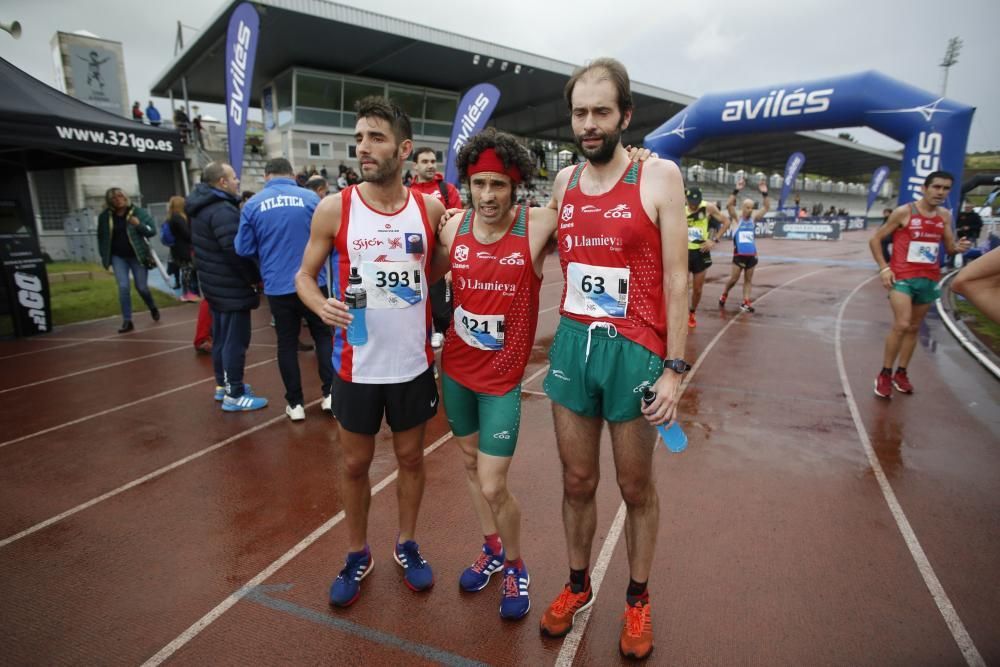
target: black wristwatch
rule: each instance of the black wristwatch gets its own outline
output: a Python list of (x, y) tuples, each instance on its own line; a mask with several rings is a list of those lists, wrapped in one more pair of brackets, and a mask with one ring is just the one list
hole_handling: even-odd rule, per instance
[(681, 374), (688, 372), (692, 367), (691, 365), (682, 359), (678, 358), (679, 359), (668, 359), (664, 360), (664, 367), (668, 368), (676, 373)]

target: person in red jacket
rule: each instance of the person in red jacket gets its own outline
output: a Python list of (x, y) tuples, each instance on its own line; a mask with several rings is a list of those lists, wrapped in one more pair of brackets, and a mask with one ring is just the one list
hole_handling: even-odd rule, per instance
[[(437, 172), (437, 161), (435, 151), (427, 146), (416, 149), (413, 156), (415, 176), (410, 185), (410, 189), (423, 194), (433, 196), (442, 201), (446, 209), (461, 208), (461, 199), (458, 189), (453, 185), (444, 181), (443, 175)], [(431, 337), (432, 347), (436, 349), (441, 347), (444, 341), (444, 335), (452, 319), (452, 303), (450, 285), (451, 277), (450, 273), (430, 287), (430, 294), (434, 332)]]

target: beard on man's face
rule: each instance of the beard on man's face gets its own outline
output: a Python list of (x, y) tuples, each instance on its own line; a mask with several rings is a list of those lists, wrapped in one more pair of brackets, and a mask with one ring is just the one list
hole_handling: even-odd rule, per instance
[[(614, 131), (610, 133), (594, 132), (590, 134), (576, 135), (575, 140), (576, 144), (585, 158), (593, 164), (606, 164), (611, 161), (620, 142), (623, 129), (622, 124), (619, 124)], [(591, 139), (593, 138), (601, 138), (601, 144), (595, 148), (586, 148), (582, 142), (586, 139)]]
[(361, 174), (361, 179), (366, 182), (381, 184), (385, 183), (395, 176), (402, 161), (398, 158), (394, 156), (386, 158), (382, 161), (375, 160), (377, 166), (375, 170), (366, 171), (359, 163)]

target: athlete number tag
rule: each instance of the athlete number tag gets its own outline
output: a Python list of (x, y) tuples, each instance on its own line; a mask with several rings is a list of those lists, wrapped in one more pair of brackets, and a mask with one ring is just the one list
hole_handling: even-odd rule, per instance
[(696, 242), (704, 240), (703, 234), (703, 230), (701, 228), (693, 227), (688, 227), (688, 238), (689, 242)]
[(422, 302), (422, 279), (420, 265), (417, 261), (391, 262), (362, 262), (361, 271), (362, 281), (367, 293), (368, 308), (406, 308)]
[(596, 266), (572, 262), (567, 265), (567, 287), (564, 308), (569, 312), (594, 318), (608, 317), (617, 318), (626, 318), (628, 295), (629, 269)]
[(466, 310), (460, 306), (455, 309), (454, 316), (455, 331), (464, 342), (471, 347), (484, 350), (493, 351), (502, 350), (504, 343), (505, 316), (501, 315), (479, 315)]
[(939, 245), (936, 243), (911, 241), (909, 245), (907, 256), (907, 262), (931, 264), (937, 263), (938, 259)]
[(755, 240), (754, 232), (750, 231), (738, 231), (737, 242), (740, 244), (745, 244), (750, 245), (754, 244)]

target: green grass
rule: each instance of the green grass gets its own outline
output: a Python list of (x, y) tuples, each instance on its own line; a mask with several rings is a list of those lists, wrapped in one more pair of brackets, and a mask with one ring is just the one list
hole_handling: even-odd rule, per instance
[[(120, 314), (117, 287), (110, 273), (107, 278), (99, 278), (69, 282), (50, 282), (53, 325), (57, 326)], [(182, 305), (174, 296), (151, 288), (157, 307), (162, 309)], [(148, 310), (133, 286), (132, 291), (133, 312), (144, 312)]]
[(88, 271), (96, 273), (107, 273), (103, 267), (98, 263), (62, 261), (57, 261), (46, 264), (46, 270), (49, 275), (67, 272), (71, 272)]
[(967, 301), (959, 299), (953, 295), (953, 300), (956, 311), (969, 329), (978, 336), (981, 341), (995, 353), (1000, 355), (1000, 326), (987, 318), (973, 305)]
[(965, 161), (965, 167), (972, 169), (996, 169), (1000, 168), (1000, 154), (994, 152), (975, 155), (967, 155)]

